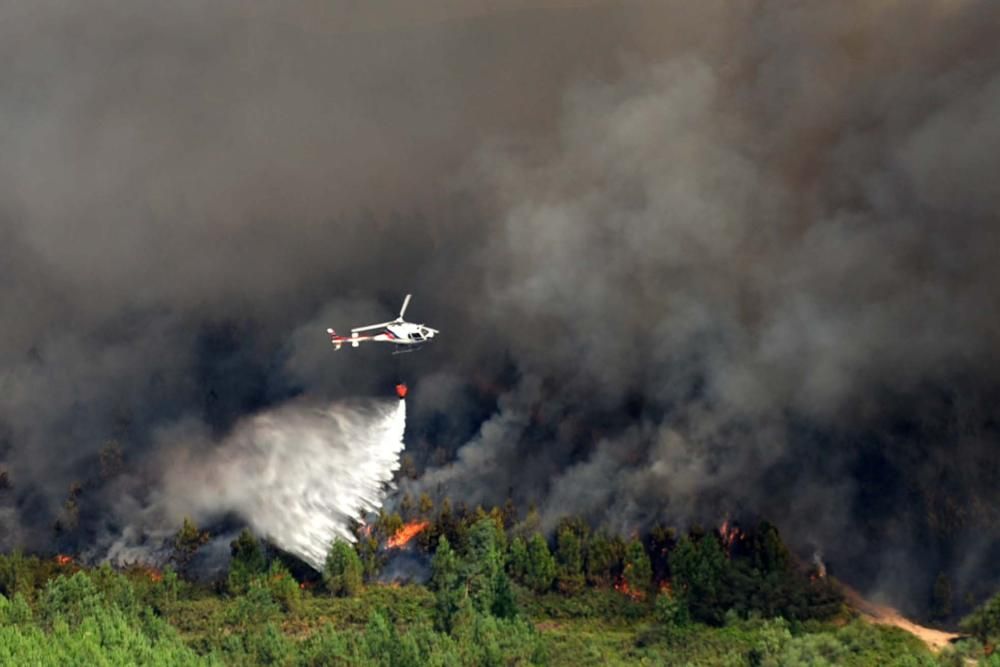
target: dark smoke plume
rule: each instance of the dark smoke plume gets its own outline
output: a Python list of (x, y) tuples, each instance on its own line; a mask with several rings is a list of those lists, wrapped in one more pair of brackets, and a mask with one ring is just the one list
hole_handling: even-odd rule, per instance
[[(474, 502), (537, 501), (547, 522), (577, 512), (612, 529), (631, 531), (661, 520), (679, 526), (745, 513), (769, 516), (806, 555), (818, 549), (841, 576), (895, 596), (923, 597), (939, 570), (973, 593), (999, 548), (998, 446), (1000, 229), (995, 205), (1000, 172), (1000, 7), (990, 0), (810, 3), (758, 2), (442, 2), (423, 10), (407, 2), (176, 3), (8, 1), (0, 28), (0, 461), (8, 476), (0, 496), (5, 547), (93, 549), (127, 526), (172, 453), (171, 427), (195, 420), (219, 443), (239, 419), (297, 396), (331, 398), (387, 392), (401, 373), (414, 383), (408, 446), (427, 471), (407, 488)], [(416, 295), (409, 314), (443, 330), (432, 346), (398, 363), (375, 350), (332, 352), (322, 331), (386, 318), (406, 291)]]

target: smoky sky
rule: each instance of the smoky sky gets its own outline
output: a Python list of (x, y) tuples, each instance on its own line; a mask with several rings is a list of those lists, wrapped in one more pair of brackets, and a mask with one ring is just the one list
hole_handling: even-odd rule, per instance
[[(120, 495), (155, 482), (171, 450), (170, 425), (196, 419), (222, 439), (234, 420), (302, 394), (319, 399), (379, 394), (404, 375), (414, 386), (408, 442), (422, 475), (401, 489), (475, 503), (536, 502), (547, 524), (575, 511), (612, 530), (718, 521), (724, 515), (767, 515), (799, 549), (820, 549), (844, 575), (894, 594), (923, 595), (919, 582), (943, 570), (970, 587), (997, 544), (998, 253), (997, 184), (1000, 173), (1000, 8), (987, 0), (843, 2), (440, 2), (422, 12), (406, 2), (128, 3), (8, 2), (0, 9), (0, 455), (10, 482), (3, 494), (5, 546), (87, 545), (116, 526)], [(415, 295), (408, 315), (443, 331), (431, 346), (400, 361), (377, 350), (331, 351), (323, 332), (389, 318), (407, 291)], [(111, 480), (99, 456), (109, 439), (121, 444), (125, 469)], [(66, 520), (74, 482), (79, 522)]]

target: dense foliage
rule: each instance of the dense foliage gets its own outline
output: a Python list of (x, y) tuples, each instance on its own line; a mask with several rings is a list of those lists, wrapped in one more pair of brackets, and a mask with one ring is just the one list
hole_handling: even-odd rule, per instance
[[(246, 530), (232, 544), (228, 578), (214, 584), (189, 584), (173, 570), (82, 568), (67, 558), (41, 559), (16, 553), (0, 558), (0, 664), (191, 665), (599, 665), (957, 665), (997, 663), (989, 648), (1000, 630), (1000, 595), (966, 619), (963, 627), (978, 638), (934, 656), (918, 639), (902, 631), (850, 619), (835, 583), (796, 563), (774, 528), (765, 522), (748, 531), (693, 531), (677, 539), (672, 531), (629, 540), (592, 531), (579, 520), (563, 520), (549, 540), (532, 525), (512, 520), (513, 512), (457, 511), (447, 506), (443, 523), (428, 521), (423, 537), (407, 547), (413, 556), (425, 552), (431, 572), (426, 586), (378, 582), (379, 566), (393, 555), (382, 545), (403, 523), (401, 518), (368, 527), (377, 548), (365, 542), (332, 544), (323, 575), (296, 579), (287, 568), (288, 557), (271, 551)], [(175, 543), (187, 562), (203, 539), (201, 531), (188, 522)]]

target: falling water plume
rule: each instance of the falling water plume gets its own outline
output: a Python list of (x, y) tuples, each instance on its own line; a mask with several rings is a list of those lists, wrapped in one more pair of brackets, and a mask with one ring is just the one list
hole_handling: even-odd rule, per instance
[(216, 450), (195, 466), (191, 460), (177, 465), (168, 477), (167, 492), (175, 517), (180, 512), (198, 517), (233, 512), (244, 518), (256, 532), (320, 570), (334, 538), (354, 541), (349, 522), (380, 507), (394, 472), (398, 469), (406, 420), (405, 401), (359, 400), (322, 406), (287, 405), (242, 421)]

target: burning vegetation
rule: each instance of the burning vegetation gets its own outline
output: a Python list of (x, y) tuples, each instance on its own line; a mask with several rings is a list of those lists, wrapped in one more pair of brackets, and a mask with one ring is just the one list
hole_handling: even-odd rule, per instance
[(428, 521), (415, 521), (406, 524), (392, 535), (387, 542), (388, 549), (397, 549), (405, 547), (419, 534), (423, 531), (430, 525)]

